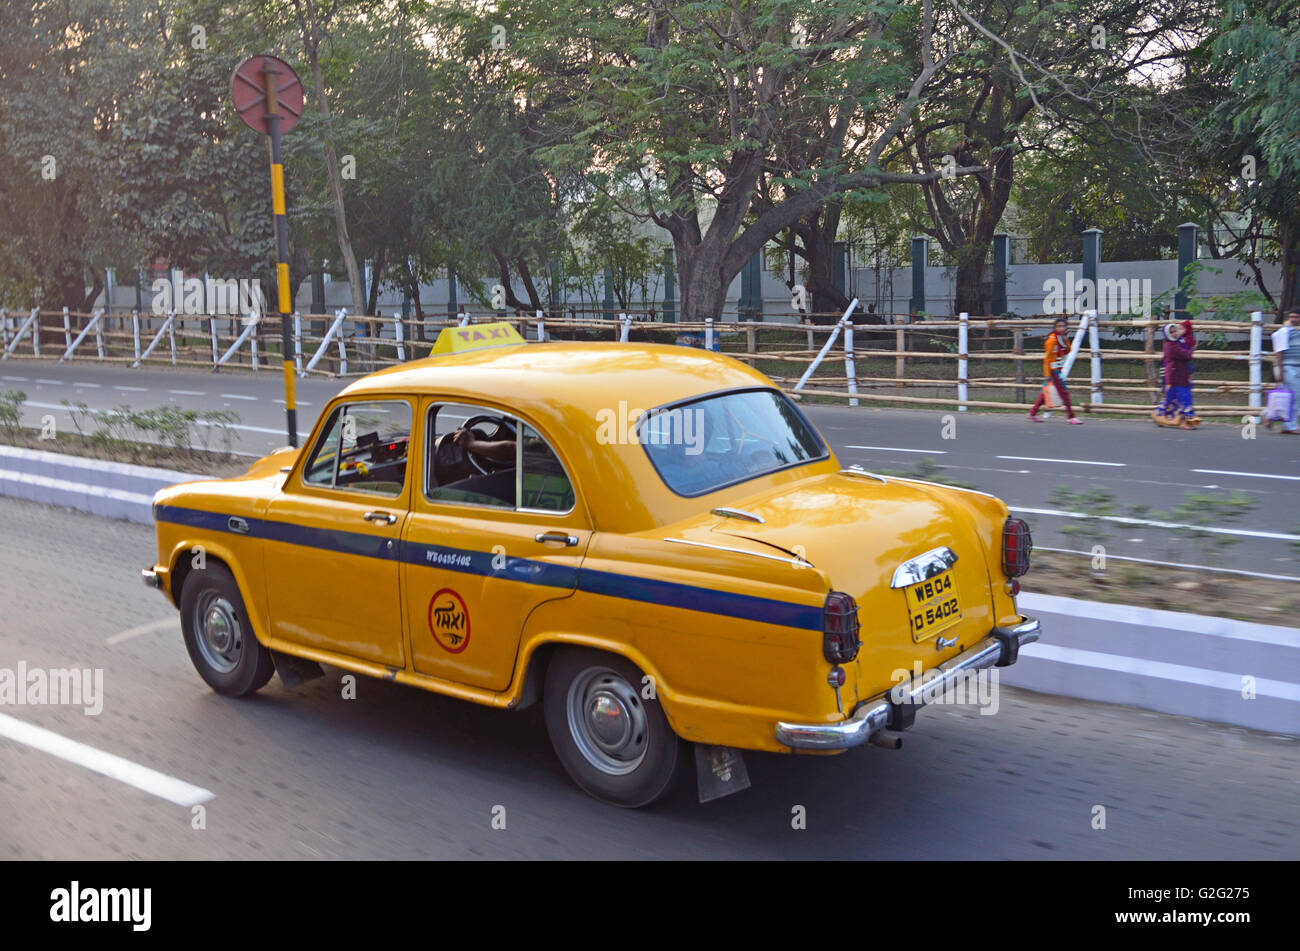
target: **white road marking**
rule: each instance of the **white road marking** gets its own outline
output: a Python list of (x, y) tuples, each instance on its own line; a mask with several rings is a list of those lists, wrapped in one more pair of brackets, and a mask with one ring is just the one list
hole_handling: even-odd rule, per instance
[(18, 382), (28, 382), (28, 378), (20, 376), (0, 376), (0, 379), (7, 381)]
[(167, 392), (172, 394), (194, 396), (202, 396), (206, 395), (206, 391), (197, 391), (173, 389), (169, 389)]
[(1258, 473), (1243, 472), (1223, 470), (1203, 469), (1193, 469), (1194, 472), (1205, 474), (1217, 474), (1244, 477), (1272, 479), (1295, 481), (1300, 481), (1300, 476)]
[(1033, 470), (1021, 469), (1014, 470), (1010, 469), (994, 468), (969, 466), (953, 465), (944, 465), (943, 469), (963, 469), (975, 471), (986, 471), (1017, 474), (1031, 474)]
[(214, 795), (211, 791), (169, 776), (121, 757), (106, 752), (4, 714), (0, 714), (0, 736), (10, 739), (127, 784), (180, 806), (191, 807), (213, 799)]
[(178, 626), (179, 622), (178, 618), (174, 617), (146, 624), (124, 630), (105, 638), (105, 644), (110, 646), (118, 644), (135, 637), (146, 634), (174, 628)]
[(1192, 529), (1209, 533), (1273, 539), (1288, 541), (1300, 541), (1300, 535), (1256, 530), (1236, 529), (1176, 523), (1117, 516), (1101, 516), (1051, 509), (1045, 509), (1017, 506), (1008, 506), (1009, 510), (1023, 513), (1082, 519), (1094, 519), (1113, 522), (1120, 524), (1135, 525), (1174, 529)]
[(261, 397), (237, 394), (221, 393), (218, 397), (226, 399), (233, 399), (251, 401), (257, 401)]
[(34, 381), (39, 384), (62, 385), (64, 381), (38, 378)]
[[(1292, 575), (1283, 575), (1262, 573), (1241, 569), (1222, 568), (1188, 563), (1176, 563), (1107, 553), (1105, 557), (1110, 560), (1139, 563), (1157, 566), (1206, 571), (1216, 573), (1223, 573), (1274, 580), (1300, 581), (1300, 577)], [(1093, 557), (1091, 552), (1034, 545), (1033, 550), (1072, 554), (1087, 557)], [(1129, 539), (1130, 542), (1142, 542), (1142, 539)], [(1280, 558), (1274, 560), (1288, 562), (1290, 559)]]
[[(1027, 644), (1020, 649), (1020, 655), (1043, 660), (1192, 684), (1225, 690), (1240, 694), (1242, 687), (1242, 674), (1214, 670), (1183, 665), (1040, 643)], [(1255, 694), (1291, 701), (1300, 701), (1300, 684), (1262, 678), (1255, 678)]]
[(891, 452), (915, 453), (928, 454), (947, 454), (947, 451), (937, 450), (929, 450), (894, 447), (848, 445), (844, 448), (850, 449), (863, 450), (871, 450)]
[(114, 385), (110, 388), (121, 391), (142, 392), (148, 392), (148, 389), (144, 387), (140, 387), (121, 385)]
[(75, 381), (71, 384), (75, 387), (90, 388), (102, 388), (101, 384), (86, 382)]
[[(234, 429), (273, 435), (282, 435), (286, 434), (285, 429), (281, 428), (277, 429), (237, 424), (223, 424), (226, 428)], [(212, 426), (223, 425), (202, 420), (196, 420), (197, 425)], [(297, 434), (301, 437), (308, 434), (301, 431)]]
[[(309, 406), (314, 405), (310, 402), (306, 401), (296, 401), (296, 407)], [(273, 402), (282, 405), (286, 405), (286, 401), (282, 399), (274, 399)]]
[(1027, 457), (1011, 455), (1000, 455), (995, 458), (1014, 461), (1029, 461), (1053, 463), (1072, 464), (1111, 467), (1127, 467), (1125, 463), (1080, 460), (1037, 457)]

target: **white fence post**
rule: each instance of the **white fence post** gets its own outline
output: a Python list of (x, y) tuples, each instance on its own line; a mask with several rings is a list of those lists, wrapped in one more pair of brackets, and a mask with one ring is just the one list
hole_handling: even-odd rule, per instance
[(968, 312), (963, 312), (959, 314), (958, 365), (958, 412), (966, 412), (968, 395), (969, 317)]
[(1251, 315), (1249, 370), (1250, 391), (1248, 405), (1253, 409), (1262, 408), (1262, 390), (1261, 367), (1262, 361), (1263, 315), (1261, 311), (1253, 311)]
[(399, 362), (405, 362), (404, 343), (404, 331), (400, 311), (395, 311), (394, 314), (396, 345), (397, 358)]
[(0, 350), (7, 350), (9, 323), (8, 313), (6, 308), (0, 307)]
[(468, 325), (470, 318), (469, 314), (465, 311), (462, 310), (458, 315), (458, 325), (462, 327)]
[(169, 314), (167, 325), (169, 340), (171, 360), (174, 367), (177, 363), (177, 355), (175, 337), (175, 312)]
[(70, 315), (68, 306), (62, 307), (63, 320), (63, 324), (65, 336), (65, 348), (70, 348), (72, 344), (70, 325)]
[(302, 354), (301, 331), (301, 317), (299, 313), (295, 311), (293, 315), (293, 341), (295, 370), (300, 376), (302, 373)]
[(1090, 357), (1091, 373), (1091, 385), (1090, 402), (1095, 405), (1103, 404), (1102, 375), (1102, 359), (1100, 347), (1097, 313), (1093, 311), (1093, 318), (1088, 328), (1091, 353)]
[[(102, 361), (105, 356), (103, 329), (104, 320), (95, 320), (95, 330), (97, 354), (98, 359)], [(101, 317), (104, 315), (105, 311), (101, 310), (100, 313)]]
[(537, 342), (545, 342), (545, 324), (543, 311), (539, 310), (536, 312), (537, 320)]
[(148, 358), (161, 340), (164, 334), (170, 332), (174, 319), (175, 314), (169, 312), (162, 326), (142, 354), (138, 356), (133, 364), (133, 367), (139, 367), (142, 362)]
[(211, 349), (212, 361), (215, 368), (218, 364), (218, 336), (215, 316), (209, 316), (208, 321)]
[(619, 318), (620, 323), (619, 342), (628, 342), (629, 336), (631, 319), (629, 315), (620, 313)]
[(141, 358), (140, 339), (140, 315), (138, 310), (132, 310), (132, 317), (133, 339), (134, 360), (137, 367)]
[(713, 351), (713, 336), (714, 332), (713, 323), (713, 318), (709, 317), (705, 320), (706, 325), (705, 332), (705, 350)]
[(854, 356), (854, 328), (851, 319), (844, 319), (844, 339), (845, 369), (849, 394), (854, 394), (849, 400), (849, 406), (856, 406), (860, 404), (856, 396), (858, 392)]
[(341, 332), (337, 336), (336, 340), (338, 348), (340, 361), (340, 375), (344, 375), (348, 372), (347, 361), (347, 354), (345, 344), (345, 334)]
[(16, 348), (22, 337), (28, 332), (29, 328), (33, 328), (33, 347), (35, 356), (39, 356), (39, 324), (38, 319), (39, 311), (38, 307), (34, 307), (26, 319), (17, 330), (14, 336), (5, 348), (4, 355), (0, 355), (0, 359), (6, 359)]
[(1068, 354), (1060, 371), (1061, 379), (1065, 380), (1072, 369), (1083, 340), (1084, 334), (1091, 322), (1090, 318), (1095, 317), (1096, 311), (1085, 311), (1082, 315)]
[(831, 349), (837, 339), (841, 329), (849, 318), (858, 304), (858, 299), (854, 298), (850, 303), (841, 320), (835, 326), (819, 353), (809, 365), (794, 388), (794, 392), (800, 391)]
[[(59, 361), (61, 363), (65, 362), (82, 342), (92, 329), (96, 329), (105, 311), (101, 309), (95, 311), (86, 326), (79, 334), (75, 340), (69, 341), (65, 350)], [(102, 338), (100, 338), (100, 354), (102, 358)], [(67, 319), (66, 308), (65, 309), (65, 320)]]
[(347, 312), (344, 307), (337, 311), (334, 319), (320, 343), (317, 350), (306, 366), (304, 370), (300, 371), (300, 375), (305, 376), (307, 372), (313, 370), (334, 337), (340, 330), (341, 325), (346, 318)]
[(256, 372), (260, 369), (258, 352), (258, 338), (257, 329), (260, 324), (260, 319), (252, 324), (253, 331), (250, 337), (250, 349), (252, 369)]

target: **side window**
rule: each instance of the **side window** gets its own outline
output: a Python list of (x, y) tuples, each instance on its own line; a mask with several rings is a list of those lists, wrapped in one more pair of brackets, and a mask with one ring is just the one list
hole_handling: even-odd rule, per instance
[(427, 423), (428, 458), (425, 493), (430, 501), (454, 502), (500, 508), (565, 513), (574, 507), (574, 490), (553, 448), (530, 426), (497, 410), (465, 404), (443, 403), (431, 407)]
[(344, 404), (334, 410), (305, 467), (303, 479), (309, 485), (395, 497), (401, 494), (405, 485), (412, 416), (411, 405), (403, 399)]
[(573, 489), (562, 464), (551, 446), (529, 424), (523, 424), (523, 461), (520, 508), (550, 512), (567, 512), (573, 508), (575, 500)]

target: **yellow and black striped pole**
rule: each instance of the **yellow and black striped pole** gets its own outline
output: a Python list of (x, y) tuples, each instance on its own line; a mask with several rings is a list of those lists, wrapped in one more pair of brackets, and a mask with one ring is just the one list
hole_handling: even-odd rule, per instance
[(271, 181), (277, 257), (276, 266), (278, 305), (281, 321), (283, 364), (287, 424), (289, 446), (298, 446), (295, 392), (294, 364), (295, 354), (291, 324), (292, 308), (288, 259), (288, 241), (283, 169), (280, 138), (280, 116), (277, 110), (277, 70), (269, 61), (264, 68), (267, 114), (266, 119), (271, 145)]

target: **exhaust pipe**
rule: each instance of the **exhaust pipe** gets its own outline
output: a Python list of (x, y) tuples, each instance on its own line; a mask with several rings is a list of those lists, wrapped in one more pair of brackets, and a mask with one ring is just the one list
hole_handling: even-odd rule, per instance
[(901, 748), (903, 739), (901, 735), (897, 734), (892, 734), (881, 731), (873, 734), (870, 738), (869, 742), (873, 745), (886, 749), (897, 750)]

